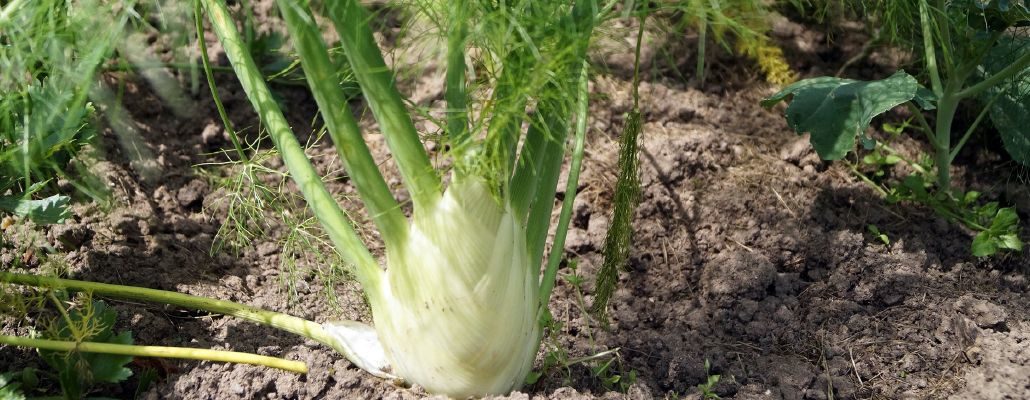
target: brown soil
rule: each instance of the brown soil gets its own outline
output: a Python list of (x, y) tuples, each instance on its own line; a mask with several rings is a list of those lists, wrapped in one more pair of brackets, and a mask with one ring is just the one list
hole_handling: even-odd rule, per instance
[[(572, 359), (619, 348), (613, 371), (629, 383), (624, 393), (606, 387), (584, 363), (549, 371), (540, 381), (508, 399), (698, 398), (709, 375), (721, 375), (712, 392), (726, 399), (812, 399), (899, 398), (1030, 399), (1030, 300), (1026, 274), (1030, 259), (1025, 253), (977, 261), (969, 255), (970, 234), (921, 208), (907, 205), (889, 206), (841, 165), (820, 162), (806, 142), (789, 131), (778, 110), (766, 111), (757, 102), (773, 89), (758, 81), (725, 81), (701, 91), (670, 78), (653, 77), (641, 86), (645, 123), (641, 141), (642, 201), (636, 214), (633, 254), (611, 305), (611, 325), (604, 330), (582, 311), (582, 301), (589, 302), (611, 205), (616, 170), (617, 140), (630, 104), (629, 83), (616, 74), (594, 78), (591, 126), (575, 218), (566, 249), (568, 260), (578, 260), (578, 271), (564, 270), (587, 278), (580, 287), (561, 277), (549, 307), (562, 328), (548, 339), (541, 354), (563, 350)], [(291, 304), (281, 284), (280, 251), (270, 238), (261, 238), (239, 256), (208, 253), (225, 213), (209, 181), (197, 175), (194, 165), (219, 159), (209, 153), (228, 146), (210, 98), (203, 91), (191, 117), (175, 118), (143, 83), (129, 84), (129, 111), (161, 169), (160, 180), (141, 182), (110, 132), (105, 133), (103, 175), (113, 188), (117, 205), (107, 212), (88, 205), (77, 205), (74, 221), (50, 228), (47, 236), (78, 279), (135, 285), (227, 299), (320, 321), (343, 318), (369, 320), (356, 284), (339, 283), (340, 309), (326, 304), (316, 277), (306, 275), (298, 285), (296, 302)], [(168, 361), (169, 374), (142, 396), (148, 399), (421, 398), (424, 391), (396, 387), (361, 372), (331, 350), (291, 335), (230, 318), (153, 305), (108, 300), (117, 306), (121, 329), (132, 329), (138, 343), (225, 349), (278, 356), (306, 362), (312, 371), (304, 376), (259, 367), (201, 362)], [(968, 154), (955, 172), (961, 184), (1000, 198), (1004, 185), (1025, 191), (1026, 184), (1010, 183), (1010, 170), (994, 168), (997, 156), (987, 153)], [(302, 90), (278, 88), (297, 132), (309, 132), (315, 102)], [(257, 125), (243, 92), (229, 82), (220, 87), (227, 107), (239, 126)], [(0, 365), (38, 365), (27, 351), (0, 346)], [(133, 397), (132, 383), (104, 389), (104, 396)], [(887, 247), (866, 232), (873, 223), (891, 237)], [(806, 75), (838, 64), (797, 65)], [(336, 193), (347, 193), (346, 180), (332, 184)], [(911, 139), (902, 146), (914, 151), (922, 145)], [(9, 325), (3, 331), (25, 331)]]

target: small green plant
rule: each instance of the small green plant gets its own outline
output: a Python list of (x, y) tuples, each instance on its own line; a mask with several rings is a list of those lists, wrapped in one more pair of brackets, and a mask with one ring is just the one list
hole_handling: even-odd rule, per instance
[(591, 374), (600, 381), (603, 387), (607, 390), (612, 390), (624, 393), (628, 391), (632, 385), (636, 383), (637, 375), (636, 370), (623, 371), (621, 360), (616, 350), (608, 360), (603, 360), (591, 368)]
[(877, 226), (873, 224), (867, 225), (867, 230), (874, 238), (878, 240), (886, 246), (890, 246), (891, 242), (887, 234), (882, 232)]
[[(83, 398), (95, 384), (122, 382), (133, 374), (126, 366), (132, 361), (133, 356), (100, 353), (64, 352), (41, 350), (40, 354), (44, 361), (55, 371), (64, 398), (70, 400)], [(113, 328), (117, 314), (102, 301), (94, 301), (88, 296), (82, 296), (76, 301), (80, 306), (69, 311), (63, 304), (67, 301), (58, 299), (63, 293), (49, 293), (60, 316), (45, 329), (44, 337), (51, 340), (78, 342), (89, 342), (131, 345), (133, 341), (130, 331), (115, 333)]]
[[(636, 381), (636, 370), (624, 371), (618, 349), (609, 349), (579, 358), (571, 358), (568, 351), (561, 345), (558, 334), (563, 328), (563, 323), (555, 319), (548, 313), (544, 315), (546, 335), (542, 344), (546, 350), (542, 367), (538, 370), (532, 371), (527, 378), (527, 384), (533, 384), (550, 371), (557, 369), (561, 370), (562, 381), (568, 384), (571, 380), (572, 371), (570, 367), (574, 365), (583, 365), (590, 369), (590, 375), (594, 378), (607, 390), (626, 392)], [(590, 321), (592, 316), (588, 311), (582, 288), (585, 278), (579, 274), (577, 260), (571, 260), (566, 267), (568, 271), (560, 276), (572, 289), (575, 294), (575, 305), (580, 314), (586, 321)], [(582, 332), (586, 333), (589, 342), (593, 343), (592, 331), (588, 325)]]
[(721, 375), (711, 373), (709, 360), (705, 359), (704, 366), (705, 374), (707, 377), (706, 381), (697, 385), (697, 387), (701, 393), (702, 399), (721, 399), (714, 391), (714, 388), (719, 382)]
[[(904, 32), (919, 38), (920, 52), (930, 87), (921, 86), (916, 78), (902, 71), (879, 81), (861, 81), (832, 77), (811, 78), (793, 84), (763, 101), (766, 108), (783, 101), (791, 102), (785, 112), (788, 123), (799, 134), (809, 132), (811, 144), (824, 160), (839, 160), (855, 147), (856, 139), (872, 154), (862, 160), (881, 165), (899, 162), (900, 158), (885, 153), (866, 132), (873, 118), (903, 104), (913, 113), (917, 128), (925, 134), (933, 148), (933, 162), (924, 166), (914, 174), (904, 179), (895, 191), (884, 193), (892, 201), (913, 201), (927, 205), (944, 216), (977, 232), (972, 251), (977, 256), (991, 255), (1002, 249), (1022, 250), (1017, 217), (1013, 209), (990, 204), (981, 206), (970, 202), (979, 197), (952, 188), (950, 168), (958, 153), (988, 115), (1004, 141), (1006, 150), (1018, 162), (1030, 166), (1030, 109), (1030, 40), (1024, 27), (1030, 25), (1030, 1), (945, 1), (919, 0), (910, 7), (908, 2), (860, 2), (875, 13), (894, 17), (906, 13), (914, 18), (889, 20), (897, 24), (911, 24), (893, 29), (895, 37)], [(952, 139), (956, 115), (963, 101), (980, 103), (981, 110), (954, 145)], [(931, 126), (923, 112), (933, 113), (935, 125)]]

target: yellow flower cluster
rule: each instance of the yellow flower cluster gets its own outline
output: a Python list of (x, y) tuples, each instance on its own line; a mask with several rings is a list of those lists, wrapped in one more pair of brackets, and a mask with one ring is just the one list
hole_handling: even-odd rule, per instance
[(796, 81), (798, 78), (797, 72), (793, 71), (787, 61), (781, 48), (763, 38), (756, 40), (742, 40), (738, 42), (738, 52), (747, 56), (755, 60), (765, 76), (767, 82), (780, 86), (785, 86)]

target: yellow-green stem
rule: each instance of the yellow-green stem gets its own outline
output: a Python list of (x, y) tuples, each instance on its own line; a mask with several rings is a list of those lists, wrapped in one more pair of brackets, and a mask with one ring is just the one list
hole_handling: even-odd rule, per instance
[(101, 295), (117, 298), (161, 303), (227, 315), (269, 326), (302, 336), (330, 346), (343, 354), (347, 354), (323, 328), (320, 324), (286, 314), (261, 309), (238, 303), (162, 290), (49, 277), (27, 274), (0, 272), (0, 282), (5, 282), (22, 285), (54, 289), (65, 289), (90, 292)]
[(96, 353), (124, 355), (139, 357), (172, 358), (246, 364), (275, 368), (297, 373), (304, 374), (308, 372), (308, 368), (303, 362), (247, 353), (206, 349), (154, 346), (128, 345), (107, 343), (60, 341), (0, 335), (0, 344), (21, 347), (26, 347), (52, 351)]

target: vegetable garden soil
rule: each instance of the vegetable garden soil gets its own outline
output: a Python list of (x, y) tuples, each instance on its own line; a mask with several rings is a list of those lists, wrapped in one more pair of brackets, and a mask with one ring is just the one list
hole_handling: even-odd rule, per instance
[[(642, 197), (636, 216), (632, 256), (610, 308), (611, 325), (603, 329), (584, 312), (600, 257), (616, 174), (617, 140), (631, 102), (624, 56), (610, 56), (610, 74), (596, 74), (586, 160), (566, 250), (584, 281), (579, 287), (560, 277), (550, 308), (561, 328), (546, 339), (539, 358), (565, 351), (571, 360), (618, 348), (611, 370), (627, 385), (625, 392), (608, 389), (591, 371), (594, 361), (550, 370), (537, 382), (508, 399), (698, 398), (709, 374), (721, 376), (711, 391), (725, 399), (955, 398), (960, 399), (1030, 399), (1030, 302), (1026, 253), (978, 261), (969, 255), (970, 234), (916, 206), (887, 204), (842, 165), (820, 162), (806, 141), (788, 130), (780, 110), (764, 111), (757, 102), (774, 91), (768, 84), (739, 76), (750, 74), (747, 59), (718, 59), (705, 91), (676, 80), (658, 64), (640, 88), (644, 120), (640, 149)], [(192, 115), (177, 118), (142, 82), (129, 83), (125, 94), (127, 108), (161, 171), (159, 179), (141, 180), (111, 132), (104, 132), (102, 176), (110, 184), (117, 202), (109, 212), (79, 204), (73, 221), (49, 228), (46, 236), (75, 278), (179, 291), (230, 300), (322, 321), (341, 318), (370, 320), (359, 290), (352, 281), (336, 284), (340, 308), (325, 303), (321, 283), (312, 275), (300, 276), (294, 302), (283, 288), (279, 248), (271, 238), (260, 238), (239, 255), (210, 254), (213, 238), (226, 214), (221, 195), (193, 166), (221, 159), (213, 152), (229, 146), (206, 88), (196, 100)], [(137, 343), (224, 349), (272, 355), (307, 362), (311, 373), (299, 375), (260, 367), (203, 362), (138, 360), (134, 366), (157, 366), (162, 378), (141, 397), (203, 399), (421, 398), (424, 391), (397, 387), (364, 373), (327, 348), (283, 332), (228, 317), (110, 299), (119, 312), (119, 330), (132, 330)], [(955, 172), (959, 184), (985, 192), (988, 197), (1022, 200), (1021, 217), (1028, 219), (1027, 185), (1015, 178), (1019, 169), (998, 166), (1000, 155), (987, 148), (962, 154)], [(789, 24), (777, 28), (790, 59), (806, 60), (848, 51), (808, 31)], [(237, 126), (253, 128), (258, 124), (244, 95), (227, 74), (218, 76), (222, 96)], [(297, 132), (309, 132), (315, 104), (303, 90), (277, 87)], [(0, 346), (0, 365), (24, 366), (39, 363), (30, 351)], [(810, 76), (839, 67), (839, 54), (829, 62), (794, 65)], [(424, 105), (439, 99), (440, 90), (425, 82), (418, 89)], [(104, 396), (133, 397), (135, 385), (104, 387)], [(17, 254), (8, 247), (3, 254), (6, 265), (16, 256), (38, 264), (39, 255)], [(323, 170), (335, 170), (328, 149), (316, 149)], [(889, 235), (889, 246), (867, 233), (870, 223)], [(352, 193), (344, 178), (329, 185), (338, 194)], [(901, 151), (916, 151), (926, 144), (906, 139)], [(370, 134), (376, 154), (385, 154), (377, 135)], [(27, 332), (6, 324), (4, 331)], [(560, 275), (574, 273), (567, 264)]]

